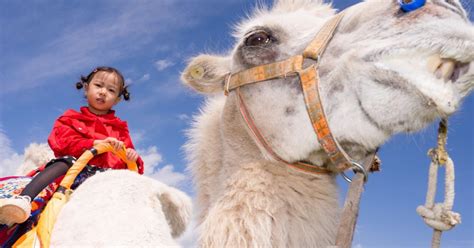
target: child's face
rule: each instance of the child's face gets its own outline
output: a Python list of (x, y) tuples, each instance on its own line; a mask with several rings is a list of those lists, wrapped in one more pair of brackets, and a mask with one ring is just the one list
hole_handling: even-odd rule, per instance
[(85, 85), (85, 95), (86, 95), (90, 111), (96, 114), (105, 114), (109, 112), (112, 107), (120, 101), (119, 93), (122, 87), (118, 77), (115, 73), (111, 73), (102, 71), (99, 71), (94, 75), (92, 79), (89, 83)]

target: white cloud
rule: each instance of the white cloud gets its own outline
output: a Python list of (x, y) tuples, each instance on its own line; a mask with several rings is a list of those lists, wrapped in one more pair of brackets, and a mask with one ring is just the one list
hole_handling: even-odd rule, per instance
[(0, 177), (11, 176), (9, 175), (14, 175), (17, 169), (21, 164), (23, 161), (23, 154), (19, 154), (12, 149), (11, 146), (11, 142), (10, 140), (0, 128)]
[(159, 165), (163, 161), (162, 156), (158, 151), (157, 146), (151, 146), (144, 150), (138, 150), (139, 153), (145, 164), (145, 175), (160, 181), (170, 186), (176, 187), (183, 182), (187, 180), (187, 175), (183, 173), (174, 170), (174, 166), (170, 164), (163, 166)]
[(162, 156), (158, 151), (157, 147), (155, 146), (151, 146), (144, 150), (139, 149), (138, 152), (143, 160), (146, 164), (146, 169), (152, 171), (154, 171), (162, 161)]
[(164, 183), (168, 185), (173, 187), (177, 187), (187, 180), (187, 176), (183, 173), (175, 171), (174, 170), (174, 166), (169, 164), (163, 167), (152, 173), (147, 175)]
[(175, 64), (173, 61), (165, 59), (161, 59), (163, 60), (158, 60), (154, 62), (154, 64), (155, 68), (159, 71), (162, 71)]
[(139, 81), (148, 81), (150, 78), (150, 74), (146, 73), (148, 74), (144, 74)]

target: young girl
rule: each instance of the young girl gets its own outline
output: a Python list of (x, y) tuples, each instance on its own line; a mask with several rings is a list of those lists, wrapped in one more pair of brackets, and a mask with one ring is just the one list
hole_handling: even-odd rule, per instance
[[(128, 101), (130, 96), (125, 86), (122, 74), (113, 67), (97, 67), (86, 77), (82, 76), (80, 82), (76, 83), (77, 90), (83, 88), (89, 106), (80, 108), (80, 113), (69, 109), (61, 116), (56, 121), (48, 140), (50, 146), (57, 158), (48, 163), (43, 171), (36, 175), (19, 196), (2, 200), (0, 204), (0, 224), (22, 223), (29, 218), (31, 210), (31, 201), (48, 185), (53, 182), (59, 177), (64, 175), (73, 163), (84, 151), (100, 143), (109, 143), (117, 150), (125, 144), (127, 159), (137, 162), (139, 173), (143, 174), (144, 169), (142, 160), (134, 149), (129, 133), (127, 123), (115, 116), (115, 111), (111, 109), (123, 98)], [(126, 169), (127, 165), (112, 153), (103, 153), (90, 160), (88, 168), (90, 174), (107, 169)]]

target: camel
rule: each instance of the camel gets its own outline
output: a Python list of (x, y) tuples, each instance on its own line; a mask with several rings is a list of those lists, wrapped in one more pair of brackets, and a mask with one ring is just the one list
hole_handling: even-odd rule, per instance
[[(288, 166), (271, 155), (244, 120), (237, 90), (227, 90), (234, 74), (265, 64), (275, 63), (301, 54), (322, 27), (337, 12), (321, 0), (277, 0), (271, 8), (258, 8), (247, 18), (241, 21), (234, 30), (235, 44), (228, 54), (202, 54), (191, 58), (181, 77), (185, 85), (207, 97), (200, 112), (194, 119), (185, 148), (196, 189), (196, 203), (199, 213), (199, 245), (205, 247), (323, 247), (334, 245), (336, 230), (339, 220), (338, 190), (335, 173), (307, 173)], [(474, 87), (474, 28), (458, 0), (428, 0), (424, 6), (411, 12), (402, 11), (398, 1), (366, 0), (347, 9), (324, 53), (318, 58), (320, 82), (319, 92), (332, 134), (351, 159), (359, 161), (374, 151), (395, 134), (419, 131), (437, 119), (447, 117), (454, 113)], [(279, 77), (241, 86), (239, 91), (256, 126), (274, 153), (289, 163), (304, 162), (330, 169), (332, 165), (317, 138), (308, 115), (300, 82), (297, 76), (284, 74)], [(315, 64), (315, 59), (304, 59), (304, 69)]]
[[(89, 178), (76, 189), (60, 212), (58, 216), (51, 235), (51, 247), (87, 247), (136, 246), (181, 247), (175, 239), (184, 232), (191, 218), (192, 206), (190, 197), (183, 192), (144, 175), (139, 175), (135, 172), (124, 170), (109, 170), (95, 175)], [(24, 175), (31, 170), (47, 162), (54, 157), (53, 153), (46, 143), (39, 144), (33, 143), (25, 149), (24, 163), (17, 170), (17, 175)]]
[(126, 170), (113, 170), (94, 175), (77, 188), (70, 200), (61, 211), (52, 232), (51, 241), (51, 247), (113, 247), (117, 246), (132, 247), (152, 246), (163, 247), (180, 247), (175, 239), (183, 233), (191, 217), (191, 200), (186, 194), (175, 188), (171, 187), (151, 178)]

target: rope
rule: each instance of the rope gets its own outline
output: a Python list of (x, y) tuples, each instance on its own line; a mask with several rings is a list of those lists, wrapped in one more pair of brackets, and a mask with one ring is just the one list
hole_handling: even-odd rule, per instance
[[(416, 211), (423, 219), (427, 225), (434, 229), (432, 241), (432, 247), (436, 248), (440, 247), (440, 243), (442, 231), (446, 231), (452, 229), (457, 224), (461, 223), (461, 218), (460, 214), (452, 211), (454, 200), (454, 181), (455, 177), (454, 170), (454, 164), (446, 150), (447, 130), (447, 120), (443, 119), (440, 123), (438, 131), (438, 147), (428, 151), (428, 156), (430, 156), (431, 160), (429, 171), (429, 175), (428, 188), (425, 205), (421, 205), (417, 207)], [(436, 191), (438, 168), (445, 165), (445, 192), (444, 196), (445, 200), (443, 203), (434, 203)]]

